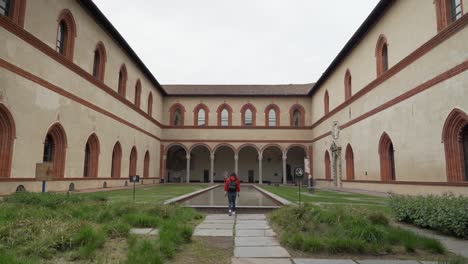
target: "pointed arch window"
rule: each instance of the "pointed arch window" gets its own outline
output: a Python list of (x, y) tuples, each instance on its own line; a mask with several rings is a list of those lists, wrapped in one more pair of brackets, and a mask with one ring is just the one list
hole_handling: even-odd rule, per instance
[(121, 176), (121, 169), (122, 151), (121, 146), (119, 142), (116, 142), (116, 144), (114, 146), (112, 154), (111, 173), (111, 177), (114, 178), (120, 178)]
[(73, 60), (74, 42), (76, 35), (76, 27), (74, 19), (71, 13), (67, 8), (60, 13), (58, 20), (57, 36), (56, 45), (56, 51), (61, 54), (67, 58)]
[(301, 105), (297, 104), (295, 105), (293, 105), (290, 110), (290, 116), (291, 124), (289, 124), (293, 127), (303, 127), (305, 124), (305, 111), (303, 107)]
[(151, 91), (148, 97), (147, 108), (147, 114), (150, 116), (152, 116), (153, 99), (153, 98)]
[(209, 122), (209, 110), (207, 106), (205, 104), (201, 103), (194, 108), (194, 125), (197, 126), (208, 126)]
[(149, 151), (146, 151), (144, 159), (144, 163), (143, 178), (149, 178), (149, 172), (150, 160), (150, 156)]
[(63, 128), (60, 124), (56, 123), (51, 127), (46, 135), (44, 142), (43, 155), (43, 162), (48, 162), (52, 163), (54, 177), (58, 178), (62, 178), (64, 176), (65, 160), (67, 139)]
[(278, 106), (274, 104), (269, 104), (265, 109), (265, 118), (266, 126), (271, 127), (275, 127), (280, 125), (280, 110)]
[(140, 80), (137, 80), (137, 82), (135, 86), (135, 95), (134, 102), (135, 106), (139, 108), (140, 107), (141, 95), (141, 84)]
[(329, 112), (329, 95), (327, 90), (324, 95), (324, 113), (326, 116)]
[(124, 65), (122, 65), (119, 72), (118, 87), (118, 94), (119, 94), (124, 97), (125, 97), (126, 93), (127, 74), (126, 66)]
[(180, 109), (178, 107), (174, 112), (172, 124), (174, 126), (181, 126), (182, 124), (182, 114)]
[(325, 151), (324, 163), (325, 169), (325, 179), (331, 179), (331, 165), (330, 156), (328, 152), (329, 151)]
[(137, 151), (135, 146), (134, 146), (131, 151), (129, 162), (129, 176), (132, 176), (137, 175)]
[(388, 46), (386, 37), (384, 35), (380, 35), (380, 36), (377, 42), (375, 54), (376, 58), (376, 62), (377, 76), (378, 77), (388, 70), (389, 66), (388, 53)]
[(443, 127), (442, 138), (444, 144), (446, 165), (447, 182), (455, 182), (468, 181), (468, 115), (464, 112), (458, 109), (454, 109), (447, 118)]
[(97, 136), (93, 133), (89, 138), (86, 144), (85, 149), (84, 167), (83, 174), (84, 177), (97, 178), (98, 174), (99, 148), (99, 142)]
[(345, 92), (345, 100), (348, 100), (352, 95), (352, 78), (349, 70), (347, 70), (345, 76), (344, 80)]
[(174, 103), (176, 104), (172, 105), (169, 111), (170, 113), (169, 120), (169, 124), (172, 126), (184, 126), (184, 123), (185, 109), (183, 105), (179, 103)]
[(225, 127), (233, 125), (232, 124), (232, 108), (227, 104), (223, 104), (218, 107), (218, 112), (217, 110), (218, 116), (218, 126), (225, 126)]
[(223, 109), (221, 112), (221, 126), (228, 126), (229, 124), (229, 113), (227, 109)]
[(198, 112), (197, 121), (197, 125), (200, 126), (205, 126), (206, 124), (206, 113), (204, 109), (200, 109)]
[(13, 153), (13, 144), (15, 137), (15, 126), (13, 118), (11, 114), (3, 104), (0, 104), (0, 158), (1, 156), (0, 163), (0, 177), (10, 177), (11, 171), (11, 165)]
[(441, 31), (454, 22), (459, 19), (463, 16), (463, 0), (435, 0), (434, 2), (436, 7), (437, 27), (438, 31)]
[(275, 110), (274, 109), (270, 109), (268, 115), (268, 126), (271, 126), (272, 127), (277, 125), (277, 115)]
[(349, 180), (353, 180), (355, 179), (354, 168), (354, 155), (353, 150), (350, 144), (348, 144), (346, 148), (345, 158), (346, 160), (346, 179)]
[(245, 126), (255, 126), (256, 124), (256, 108), (251, 104), (247, 104), (243, 106), (241, 110), (241, 115), (242, 125)]
[(102, 42), (99, 42), (96, 47), (95, 51), (94, 51), (93, 72), (93, 76), (97, 79), (101, 81), (105, 80), (104, 79), (104, 77), (106, 58), (106, 53), (105, 48)]
[(395, 164), (394, 147), (392, 142), (389, 136), (385, 132), (381, 137), (379, 144), (380, 167), (381, 179), (383, 181), (392, 181), (396, 180)]

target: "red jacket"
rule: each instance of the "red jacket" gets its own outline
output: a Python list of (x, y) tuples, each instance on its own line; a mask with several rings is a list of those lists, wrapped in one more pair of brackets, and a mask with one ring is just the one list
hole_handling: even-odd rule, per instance
[(236, 192), (240, 192), (240, 182), (238, 178), (234, 176), (231, 176), (225, 180), (224, 187), (224, 189), (227, 193), (228, 189), (228, 186), (231, 181), (235, 181), (236, 183), (237, 189), (236, 187)]

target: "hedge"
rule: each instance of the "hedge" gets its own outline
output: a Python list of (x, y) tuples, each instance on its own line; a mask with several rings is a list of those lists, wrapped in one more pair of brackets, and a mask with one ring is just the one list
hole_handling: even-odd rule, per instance
[(463, 238), (468, 238), (468, 197), (458, 196), (451, 193), (446, 193), (442, 195), (414, 196), (408, 196), (391, 194), (390, 205), (397, 220), (403, 222), (410, 223), (420, 227), (436, 230), (446, 234), (452, 235)]

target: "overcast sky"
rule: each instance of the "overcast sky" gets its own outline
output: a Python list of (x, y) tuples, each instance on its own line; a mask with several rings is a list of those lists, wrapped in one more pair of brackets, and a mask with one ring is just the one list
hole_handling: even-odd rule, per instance
[(378, 0), (341, 0), (335, 1), (321, 0), (140, 0), (93, 0), (137, 53), (161, 84), (282, 84), (315, 82), (376, 5)]

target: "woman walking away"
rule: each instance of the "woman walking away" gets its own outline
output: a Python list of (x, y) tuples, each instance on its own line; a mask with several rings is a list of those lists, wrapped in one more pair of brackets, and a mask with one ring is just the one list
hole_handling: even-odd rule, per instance
[(230, 215), (235, 214), (236, 208), (236, 196), (239, 196), (240, 188), (240, 182), (235, 173), (232, 173), (229, 178), (225, 180), (224, 188), (225, 192), (225, 196), (228, 196), (229, 212), (229, 217)]

